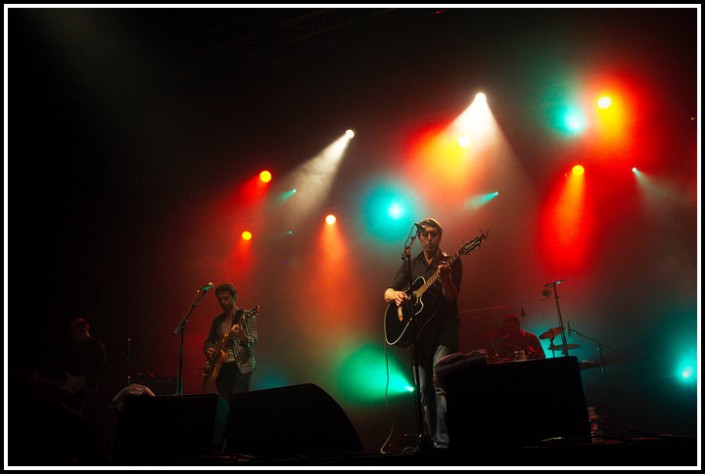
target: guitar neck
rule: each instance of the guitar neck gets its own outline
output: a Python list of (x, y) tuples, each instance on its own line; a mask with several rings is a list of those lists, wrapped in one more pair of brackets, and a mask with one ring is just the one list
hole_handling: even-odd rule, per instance
[[(432, 276), (428, 278), (423, 285), (413, 292), (417, 299), (421, 297), (421, 296), (426, 290), (432, 286), (439, 277), (438, 272), (435, 272)], [(457, 252), (448, 258), (446, 262), (450, 266), (454, 261), (459, 256)]]
[(228, 341), (232, 336), (234, 327), (239, 324), (243, 319), (253, 316), (257, 314), (259, 310), (259, 306), (258, 306), (248, 310), (243, 310), (234, 321), (231, 327), (227, 332), (222, 335), (218, 346), (223, 350)]

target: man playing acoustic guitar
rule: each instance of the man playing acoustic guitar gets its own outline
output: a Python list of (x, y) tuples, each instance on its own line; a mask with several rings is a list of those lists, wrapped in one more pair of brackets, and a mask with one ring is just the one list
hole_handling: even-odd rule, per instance
[(214, 383), (219, 395), (229, 404), (233, 394), (246, 392), (250, 390), (251, 376), (256, 367), (256, 362), (254, 350), (258, 340), (256, 317), (259, 307), (246, 311), (237, 307), (237, 291), (232, 283), (224, 283), (216, 288), (215, 295), (223, 312), (214, 318), (207, 338), (204, 342), (203, 349), (207, 359), (207, 365), (204, 375), (209, 383)]
[(402, 264), (390, 286), (385, 290), (384, 298), (387, 303), (401, 306), (409, 304), (410, 295), (407, 291), (410, 281), (417, 282), (420, 278), (429, 281), (434, 278), (438, 278), (422, 298), (423, 309), (414, 316), (415, 323), (404, 334), (413, 336), (408, 344), (415, 346), (418, 364), (420, 401), (423, 411), (423, 418), (434, 448), (448, 448), (449, 442), (446, 424), (446, 409), (445, 394), (440, 386), (435, 384), (434, 367), (439, 359), (458, 350), (459, 344), (459, 320), (457, 298), (462, 276), (462, 265), (459, 258), (452, 261), (451, 256), (441, 250), (440, 245), (443, 230), (439, 222), (432, 218), (426, 218), (417, 225), (419, 238), (423, 251), (410, 261), (410, 273), (406, 261)]

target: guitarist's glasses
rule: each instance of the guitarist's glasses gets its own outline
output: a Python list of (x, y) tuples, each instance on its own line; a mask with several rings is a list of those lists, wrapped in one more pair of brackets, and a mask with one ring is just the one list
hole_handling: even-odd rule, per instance
[(438, 232), (434, 231), (428, 231), (420, 233), (420, 236), (424, 237), (429, 239), (438, 236)]

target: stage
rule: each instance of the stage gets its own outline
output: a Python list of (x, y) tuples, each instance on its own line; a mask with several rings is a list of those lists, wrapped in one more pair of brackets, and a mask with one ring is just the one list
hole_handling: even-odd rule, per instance
[[(439, 375), (447, 389), (449, 449), (428, 449), (414, 433), (395, 438), (378, 448), (362, 442), (362, 424), (354, 425), (343, 408), (323, 388), (309, 383), (236, 394), (228, 405), (217, 394), (139, 396), (129, 394), (117, 414), (118, 424), (109, 439), (103, 439), (83, 417), (62, 405), (18, 405), (15, 413), (24, 417), (10, 416), (9, 462), (14, 466), (188, 466), (233, 467), (279, 466), (463, 466), (468, 468), (540, 466), (570, 467), (593, 466), (697, 467), (700, 463), (698, 437), (621, 428), (592, 418), (590, 407), (586, 407), (576, 357), (500, 365), (485, 365), (469, 358), (458, 358)], [(516, 396), (515, 386), (530, 387), (529, 395)]]
[(465, 449), (428, 452), (414, 452), (395, 454), (365, 453), (330, 453), (311, 456), (276, 457), (272, 458), (233, 454), (227, 455), (214, 454), (185, 458), (168, 460), (148, 465), (234, 467), (277, 466), (378, 466), (382, 467), (403, 466), (464, 466), (470, 468), (499, 467), (562, 466), (567, 467), (598, 466), (691, 467), (699, 466), (698, 444), (696, 438), (672, 436), (655, 438), (643, 436), (630, 439), (611, 439), (595, 442), (572, 444), (557, 442), (542, 445), (470, 448)]

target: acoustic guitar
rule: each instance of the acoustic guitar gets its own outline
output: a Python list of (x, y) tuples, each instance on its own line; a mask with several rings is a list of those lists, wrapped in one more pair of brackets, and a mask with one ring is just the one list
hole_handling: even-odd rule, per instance
[[(437, 272), (427, 279), (422, 276), (417, 278), (413, 283), (411, 287), (406, 289), (405, 293), (411, 298), (404, 304), (398, 307), (395, 301), (390, 302), (385, 313), (385, 337), (387, 344), (397, 346), (405, 349), (411, 347), (415, 341), (414, 335), (409, 330), (412, 321), (416, 320), (416, 339), (420, 335), (424, 328), (433, 318), (433, 308), (425, 303), (424, 294), (431, 288), (438, 278)], [(454, 254), (447, 258), (446, 262), (449, 266), (459, 257), (467, 254), (481, 245), (482, 241), (488, 237), (482, 233), (471, 241), (467, 242)], [(433, 301), (438, 292), (429, 292)]]

